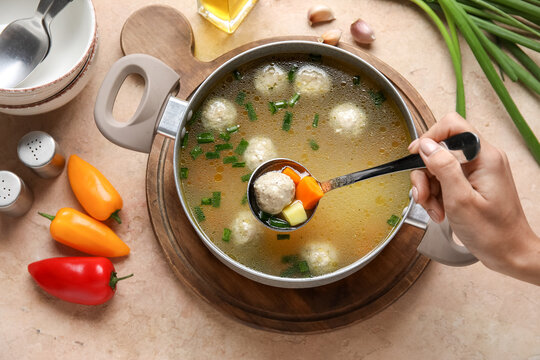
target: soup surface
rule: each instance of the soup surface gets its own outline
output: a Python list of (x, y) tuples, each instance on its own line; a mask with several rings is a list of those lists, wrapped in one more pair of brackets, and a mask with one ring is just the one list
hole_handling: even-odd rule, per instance
[[(406, 155), (410, 138), (406, 124), (397, 107), (368, 77), (339, 63), (304, 55), (277, 57), (261, 59), (243, 66), (218, 83), (186, 126), (188, 135), (183, 140), (178, 165), (182, 187), (187, 203), (203, 232), (231, 258), (251, 268), (272, 275), (291, 277), (317, 276), (337, 270), (361, 258), (386, 239), (400, 219), (402, 211), (408, 204), (410, 184), (408, 172), (382, 176), (329, 192), (322, 198), (314, 217), (305, 227), (289, 234), (280, 234), (264, 227), (251, 213), (245, 197), (249, 175), (257, 164), (274, 157), (284, 157), (300, 162), (320, 181), (387, 162)], [(313, 71), (307, 78), (307, 84), (299, 82), (301, 71), (306, 66)], [(322, 78), (316, 73), (321, 70), (327, 75)], [(290, 102), (286, 108), (280, 101)], [(352, 125), (346, 121), (362, 121)], [(255, 146), (263, 149), (257, 153)]]

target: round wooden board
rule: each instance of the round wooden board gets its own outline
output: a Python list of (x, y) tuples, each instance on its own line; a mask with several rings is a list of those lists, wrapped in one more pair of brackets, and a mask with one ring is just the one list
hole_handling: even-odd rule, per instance
[[(148, 162), (147, 173), (147, 193), (149, 214), (157, 238), (171, 267), (179, 279), (203, 299), (223, 313), (255, 328), (288, 333), (311, 333), (328, 331), (367, 319), (384, 309), (405, 293), (421, 274), (429, 262), (427, 258), (417, 253), (416, 249), (425, 231), (405, 224), (383, 251), (370, 264), (346, 278), (335, 283), (310, 289), (284, 289), (263, 285), (243, 277), (222, 264), (205, 246), (192, 228), (181, 207), (175, 187), (173, 158), (174, 142), (157, 135), (154, 141)], [(125, 53), (145, 53), (158, 57), (176, 70), (181, 76), (181, 89), (178, 97), (187, 98), (200, 83), (223, 61), (249, 48), (274, 41), (298, 39), (316, 41), (315, 37), (279, 37), (252, 42), (225, 54), (212, 62), (202, 62), (193, 57), (193, 38), (190, 25), (184, 17), (174, 9), (164, 6), (150, 6), (137, 11), (127, 20), (122, 33), (122, 47)], [(376, 67), (391, 80), (407, 102), (420, 134), (436, 121), (425, 103), (408, 81), (386, 64), (355, 46), (341, 43), (340, 47), (364, 59)]]

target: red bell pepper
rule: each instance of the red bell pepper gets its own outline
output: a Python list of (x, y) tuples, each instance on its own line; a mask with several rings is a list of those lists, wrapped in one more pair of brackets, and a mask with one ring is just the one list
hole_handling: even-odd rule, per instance
[(114, 266), (109, 259), (102, 257), (59, 257), (42, 260), (32, 263), (28, 265), (28, 271), (40, 287), (48, 293), (61, 299), (70, 302), (87, 305), (96, 305), (104, 303), (112, 298), (116, 290), (116, 283), (121, 280), (133, 276), (133, 274), (121, 278), (117, 278)]

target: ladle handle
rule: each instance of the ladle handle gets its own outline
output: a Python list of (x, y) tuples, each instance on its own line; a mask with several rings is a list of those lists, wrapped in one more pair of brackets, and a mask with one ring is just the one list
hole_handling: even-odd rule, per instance
[[(386, 174), (415, 169), (424, 168), (425, 164), (419, 154), (412, 154), (400, 159), (368, 169), (345, 175), (335, 178), (321, 184), (324, 192), (326, 192), (341, 187), (353, 184), (359, 181)], [(480, 142), (478, 138), (474, 133), (469, 132), (465, 132), (453, 136), (439, 143), (448, 149), (456, 158), (462, 164), (471, 161), (476, 157), (480, 149)]]

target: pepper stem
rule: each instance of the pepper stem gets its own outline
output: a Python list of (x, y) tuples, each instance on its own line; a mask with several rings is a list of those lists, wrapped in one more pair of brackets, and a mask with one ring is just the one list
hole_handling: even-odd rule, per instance
[(120, 209), (117, 210), (110, 215), (110, 218), (114, 219), (118, 224), (121, 224), (122, 222), (121, 217), (120, 219), (118, 212), (119, 214)]
[(38, 212), (38, 214), (52, 221), (55, 219), (55, 216), (40, 212)]
[(109, 285), (115, 291), (117, 282), (131, 277), (135, 274), (131, 274), (123, 277), (118, 278), (116, 275), (118, 274), (116, 272), (112, 272), (111, 275)]

